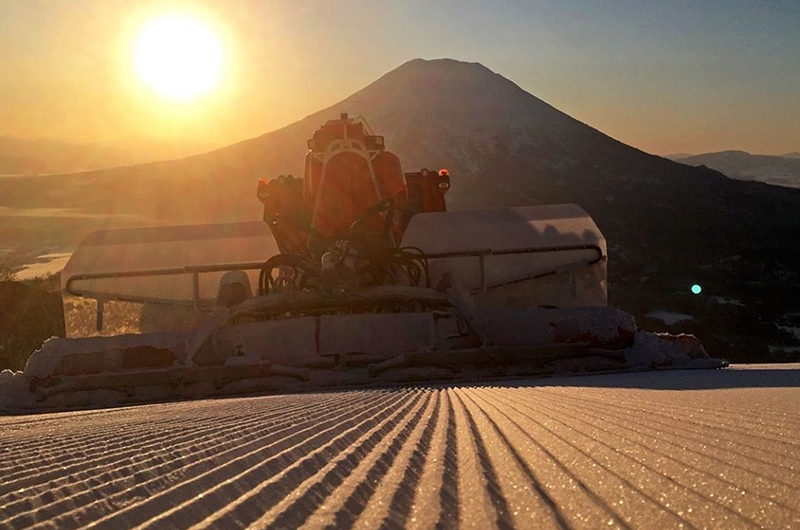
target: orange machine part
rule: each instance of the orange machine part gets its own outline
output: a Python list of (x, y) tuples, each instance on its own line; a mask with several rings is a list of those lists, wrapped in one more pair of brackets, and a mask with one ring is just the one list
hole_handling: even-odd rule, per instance
[(259, 200), (264, 204), (264, 221), (268, 223), (272, 229), (281, 252), (297, 254), (304, 254), (307, 248), (308, 234), (308, 228), (310, 224), (310, 217), (307, 209), (302, 199), (302, 181), (289, 176), (270, 180), (260, 179), (257, 192)]
[[(381, 199), (376, 192), (367, 160), (354, 152), (340, 152), (327, 161), (324, 174), (321, 178), (317, 190), (317, 195), (313, 211), (312, 226), (317, 233), (329, 239), (342, 239), (347, 237), (352, 224), (367, 213)], [(365, 225), (380, 230), (380, 216), (375, 216)]]
[[(306, 158), (306, 177), (304, 183), (304, 199), (313, 215), (311, 225), (316, 233), (330, 240), (347, 238), (352, 223), (364, 216), (379, 202), (388, 198), (394, 198), (396, 207), (402, 206), (406, 199), (406, 184), (399, 157), (387, 151), (382, 151), (375, 155), (369, 162), (357, 152), (343, 151), (331, 157), (324, 168), (323, 178), (323, 164), (309, 152)], [(363, 227), (369, 231), (379, 232), (383, 226), (383, 216), (376, 214), (366, 221)]]
[(424, 169), (417, 172), (406, 173), (405, 176), (407, 184), (408, 204), (408, 209), (411, 213), (430, 212), (442, 212), (446, 211), (445, 195), (450, 187), (450, 177), (449, 173), (445, 168), (437, 172)]

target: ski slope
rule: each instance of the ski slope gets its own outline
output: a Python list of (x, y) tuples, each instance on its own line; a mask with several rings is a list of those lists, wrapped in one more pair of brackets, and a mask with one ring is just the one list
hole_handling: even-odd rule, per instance
[(296, 528), (434, 528), (800, 528), (800, 365), (761, 366), (711, 371), (679, 371), (497, 382), (483, 386), (413, 388), (220, 399), (76, 412), (0, 418), (0, 528)]

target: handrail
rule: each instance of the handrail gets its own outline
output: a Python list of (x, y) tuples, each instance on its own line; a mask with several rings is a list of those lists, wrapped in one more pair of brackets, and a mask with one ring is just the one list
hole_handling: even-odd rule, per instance
[[(99, 300), (110, 300), (141, 303), (153, 303), (169, 305), (182, 305), (191, 306), (200, 311), (209, 311), (209, 309), (201, 307), (203, 301), (200, 297), (199, 287), (199, 277), (200, 273), (219, 272), (225, 272), (237, 270), (260, 270), (264, 262), (240, 262), (211, 265), (189, 266), (177, 268), (152, 269), (137, 271), (125, 271), (90, 273), (77, 274), (68, 278), (63, 291), (70, 295), (85, 298), (91, 298)], [(192, 274), (192, 290), (193, 294), (192, 301), (184, 300), (174, 300), (132, 295), (113, 295), (106, 293), (99, 293), (87, 290), (74, 290), (72, 286), (74, 281), (119, 278), (129, 278), (179, 275), (182, 274)]]
[[(240, 270), (260, 270), (264, 263), (260, 262), (238, 262), (209, 265), (192, 265), (181, 267), (135, 271), (102, 272), (77, 274), (67, 279), (64, 290), (68, 294), (78, 297), (121, 301), (161, 303), (175, 305), (188, 305), (189, 301), (168, 300), (128, 295), (117, 295), (75, 290), (72, 286), (75, 281), (118, 278), (128, 278), (191, 274), (193, 285), (193, 299), (191, 303), (197, 310), (208, 310), (200, 307), (201, 302), (199, 288), (199, 275), (204, 273)], [(605, 256), (601, 247), (596, 244), (576, 245), (541, 247), (527, 247), (497, 250), (487, 249), (426, 254), (420, 256), (427, 260), (478, 257), (481, 274), (481, 287), (476, 293), (495, 286), (486, 286), (485, 257), (491, 256), (584, 250), (594, 250), (598, 257), (580, 266), (591, 266), (603, 260)], [(499, 284), (503, 285), (556, 273), (559, 271), (550, 271)]]
[(580, 245), (568, 245), (544, 247), (501, 249), (503, 250), (486, 249), (474, 251), (425, 254), (425, 259), (443, 259), (467, 257), (477, 257), (479, 261), (479, 267), (481, 278), (480, 288), (470, 290), (474, 294), (479, 294), (489, 289), (539, 278), (562, 272), (560, 269), (527, 275), (520, 278), (491, 285), (487, 285), (485, 265), (485, 257), (490, 256), (498, 256), (520, 254), (552, 252), (584, 250), (593, 250), (598, 253), (596, 258), (585, 263), (572, 264), (570, 269), (593, 265), (603, 260), (605, 256), (601, 247), (596, 244), (584, 244)]
[(598, 244), (581, 244), (579, 245), (567, 245), (544, 247), (523, 247), (517, 248), (496, 250), (492, 249), (485, 249), (470, 251), (460, 251), (424, 254), (427, 259), (436, 259), (456, 257), (472, 257), (482, 255), (502, 255), (532, 253), (584, 250), (595, 250), (598, 254), (598, 258), (589, 264), (594, 264), (602, 260), (604, 256), (602, 249)]

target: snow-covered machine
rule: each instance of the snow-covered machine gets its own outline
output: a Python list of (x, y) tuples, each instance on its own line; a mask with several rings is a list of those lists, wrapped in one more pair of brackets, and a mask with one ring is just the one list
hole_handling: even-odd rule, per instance
[(666, 368), (714, 368), (725, 362), (709, 358), (695, 337), (655, 335), (639, 331), (632, 316), (607, 306), (607, 246), (603, 235), (586, 211), (569, 204), (447, 212), (444, 199), (452, 181), (447, 170), (403, 173), (400, 162), (363, 120), (344, 115), (323, 125), (310, 140), (303, 179), (286, 176), (258, 182), (265, 222), (99, 231), (88, 236), (75, 251), (61, 275), (68, 338), (49, 339), (13, 380), (26, 391), (14, 401), (22, 408), (75, 406), (157, 400), (269, 390), (299, 390), (416, 382), (481, 380), (528, 375)]

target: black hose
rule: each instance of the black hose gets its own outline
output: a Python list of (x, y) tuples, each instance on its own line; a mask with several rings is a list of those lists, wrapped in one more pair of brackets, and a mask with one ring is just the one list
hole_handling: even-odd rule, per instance
[(272, 275), (273, 270), (280, 267), (288, 267), (294, 272), (295, 278), (301, 279), (301, 283), (305, 283), (305, 277), (311, 272), (311, 268), (307, 260), (301, 256), (292, 254), (279, 254), (268, 259), (262, 267), (259, 274), (259, 295), (262, 296), (277, 291), (277, 285), (275, 280)]

